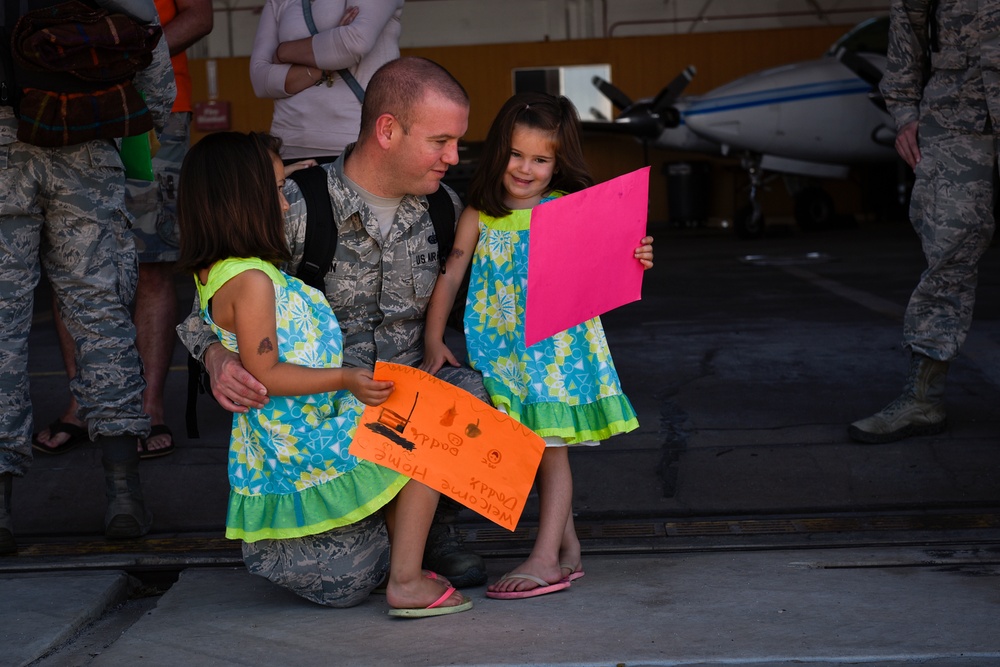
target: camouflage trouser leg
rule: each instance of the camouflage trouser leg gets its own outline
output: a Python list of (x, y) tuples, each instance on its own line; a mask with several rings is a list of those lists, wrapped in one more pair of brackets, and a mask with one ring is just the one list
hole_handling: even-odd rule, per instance
[(492, 405), (490, 398), (486, 392), (481, 374), (477, 371), (467, 366), (454, 367), (449, 365), (445, 365), (434, 375), (439, 379), (458, 387), (472, 394), (487, 403)]
[(191, 112), (176, 112), (170, 114), (163, 131), (159, 136), (160, 146), (152, 161), (155, 180), (151, 182), (129, 179), (126, 183), (126, 207), (135, 220), (132, 229), (140, 263), (175, 262), (179, 256), (179, 231), (177, 227), (176, 195), (182, 163), (190, 144)]
[[(486, 391), (481, 374), (477, 371), (467, 366), (454, 367), (446, 364), (435, 374), (437, 378), (465, 390), (490, 405), (493, 405)], [(434, 521), (455, 521), (463, 508), (461, 504), (446, 495), (442, 494), (438, 506)]]
[(243, 543), (243, 559), (248, 571), (313, 602), (326, 606), (342, 608), (354, 606), (363, 602), (389, 573), (389, 546), (388, 535), (382, 513), (377, 513), (350, 525), (307, 537)]
[(30, 399), (26, 377), (27, 342), (33, 306), (32, 294), (39, 277), (39, 259), (50, 280), (61, 315), (77, 345), (77, 375), (69, 385), (81, 406), (80, 416), (89, 422), (91, 435), (147, 434), (150, 420), (142, 411), (143, 380), (128, 305), (134, 293), (137, 271), (134, 246), (127, 230), (129, 219), (124, 209), (124, 173), (116, 148), (109, 142), (94, 141), (74, 147), (43, 149), (18, 142), (2, 147), (5, 164), (0, 164), (4, 184), (10, 184), (0, 205), (0, 320), (5, 323), (0, 329), (0, 469), (22, 474), (29, 460), (32, 425)]
[(913, 351), (939, 361), (949, 361), (957, 355), (971, 325), (978, 274), (978, 263), (990, 244), (995, 226), (993, 215), (993, 168), (997, 161), (998, 143), (992, 134), (967, 134), (944, 129), (931, 122), (922, 121), (919, 128), (919, 138), (922, 157), (915, 170), (916, 179), (911, 199), (910, 218), (921, 242), (928, 265), (910, 299), (904, 318), (904, 345)]

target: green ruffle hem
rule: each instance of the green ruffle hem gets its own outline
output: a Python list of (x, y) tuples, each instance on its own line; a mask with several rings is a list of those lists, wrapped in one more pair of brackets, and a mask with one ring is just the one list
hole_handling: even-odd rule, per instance
[(226, 538), (253, 542), (266, 539), (286, 539), (318, 534), (339, 527), (351, 524), (376, 512), (396, 496), (409, 479), (395, 471), (362, 459), (351, 471), (326, 482), (290, 494), (272, 495), (244, 495), (231, 490), (226, 523)]
[[(561, 437), (569, 444), (591, 441), (603, 441), (614, 435), (629, 432), (639, 427), (637, 416), (627, 397), (621, 394), (602, 398), (592, 403), (573, 406), (558, 402), (546, 402), (524, 403), (512, 395), (507, 387), (496, 379), (484, 377), (485, 388), (497, 407), (503, 406), (512, 418), (530, 428), (541, 437)], [(563, 426), (544, 426), (547, 424)]]

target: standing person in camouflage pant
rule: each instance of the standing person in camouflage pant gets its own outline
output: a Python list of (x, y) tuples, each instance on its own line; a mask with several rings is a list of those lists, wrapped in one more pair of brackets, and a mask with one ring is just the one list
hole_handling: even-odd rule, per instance
[[(325, 291), (344, 334), (344, 367), (373, 368), (377, 359), (417, 367), (423, 356), (424, 317), (440, 268), (437, 243), (425, 196), (436, 191), (449, 166), (458, 163), (457, 142), (467, 129), (469, 100), (461, 84), (436, 63), (418, 58), (401, 58), (383, 65), (371, 78), (363, 105), (359, 138), (334, 162), (324, 165), (338, 239), (333, 263), (325, 277)], [(362, 601), (379, 580), (388, 544), (382, 516), (372, 516), (347, 527), (296, 540), (267, 540), (244, 544), (244, 560), (249, 570), (320, 604), (347, 607)], [(236, 413), (262, 407), (267, 400), (264, 387), (239, 364), (239, 356), (225, 350), (200, 317), (197, 301), (192, 315), (178, 327), (179, 336), (194, 356), (203, 361), (211, 377), (213, 394), (223, 407)], [(456, 587), (474, 586), (486, 582), (485, 562), (477, 555), (454, 549), (452, 526), (432, 526), (423, 566), (444, 576)], [(285, 270), (293, 275), (303, 257), (306, 232), (306, 207), (300, 188), (290, 179), (283, 190), (290, 207), (285, 216), (285, 230), (293, 260)], [(487, 400), (479, 374), (467, 367), (445, 367), (437, 376)], [(457, 218), (461, 203), (451, 192)]]
[[(12, 106), (0, 106), (0, 179), (4, 184), (0, 215), (0, 329), (0, 554), (16, 551), (10, 505), (13, 476), (24, 476), (31, 461), (32, 410), (27, 379), (28, 336), (33, 312), (33, 295), (43, 265), (68, 330), (76, 342), (78, 372), (71, 382), (89, 426), (89, 436), (102, 445), (108, 503), (105, 518), (105, 536), (112, 538), (136, 538), (148, 531), (152, 518), (143, 501), (138, 472), (137, 438), (149, 432), (149, 419), (142, 409), (143, 378), (128, 306), (135, 288), (137, 273), (135, 246), (128, 229), (131, 221), (125, 209), (125, 174), (116, 143), (98, 139), (57, 147), (39, 147), (17, 139), (18, 120)], [(174, 96), (173, 77), (165, 40), (158, 40), (150, 65), (134, 76), (135, 87), (144, 94), (156, 128), (162, 128)], [(108, 10), (124, 12), (144, 24), (158, 21), (152, 0), (117, 0)], [(0, 48), (9, 48), (9, 25)], [(14, 80), (5, 66), (4, 83)]]
[[(164, 390), (176, 339), (174, 329), (177, 322), (177, 302), (174, 265), (179, 255), (179, 241), (176, 226), (176, 191), (181, 165), (189, 146), (192, 109), (191, 81), (186, 49), (211, 32), (213, 25), (213, 13), (210, 0), (154, 0), (171, 56), (177, 94), (164, 130), (159, 136), (160, 147), (152, 159), (154, 181), (128, 179), (126, 183), (126, 205), (134, 220), (132, 231), (136, 241), (139, 269), (133, 312), (138, 347), (142, 361), (146, 383), (143, 406), (151, 419), (150, 436), (139, 441), (140, 458), (153, 458), (173, 453), (173, 435), (165, 419)], [(62, 415), (33, 437), (35, 451), (47, 454), (61, 454), (72, 450), (81, 441), (86, 441), (86, 423), (79, 417), (76, 398), (70, 393), (70, 401)], [(55, 307), (54, 318), (67, 375), (72, 378), (76, 373), (73, 340), (66, 331)]]
[(995, 226), (993, 172), (998, 160), (1000, 117), (1000, 0), (893, 0), (888, 61), (880, 89), (898, 126), (897, 152), (916, 171), (910, 210), (912, 223), (920, 238), (928, 265), (910, 299), (904, 318), (904, 345), (911, 353), (910, 370), (902, 394), (877, 414), (849, 425), (849, 436), (862, 443), (886, 443), (912, 436), (940, 433), (947, 427), (943, 397), (948, 364), (956, 357), (971, 325), (979, 261), (991, 242)]

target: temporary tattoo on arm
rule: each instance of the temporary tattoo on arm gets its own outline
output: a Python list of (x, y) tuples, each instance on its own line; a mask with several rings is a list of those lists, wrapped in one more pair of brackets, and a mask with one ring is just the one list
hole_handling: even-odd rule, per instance
[(260, 343), (257, 351), (258, 355), (262, 355), (274, 351), (273, 345), (269, 337), (265, 337)]
[(459, 258), (463, 257), (465, 253), (462, 249), (458, 248), (453, 248), (452, 253), (451, 251), (450, 256), (454, 257)]

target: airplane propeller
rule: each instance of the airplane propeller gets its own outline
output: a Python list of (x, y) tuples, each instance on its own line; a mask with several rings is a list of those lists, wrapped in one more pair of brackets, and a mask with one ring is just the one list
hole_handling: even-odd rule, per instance
[(688, 66), (650, 101), (633, 102), (625, 93), (610, 83), (596, 76), (591, 79), (594, 86), (604, 94), (619, 111), (618, 119), (611, 123), (604, 121), (588, 121), (583, 123), (584, 129), (588, 129), (628, 134), (645, 139), (652, 139), (657, 137), (667, 128), (677, 127), (681, 120), (679, 112), (674, 105), (697, 71), (694, 66)]
[(680, 119), (674, 104), (697, 72), (696, 68), (692, 65), (687, 67), (664, 88), (652, 101), (651, 108), (653, 113), (661, 116), (668, 113), (672, 112), (677, 115), (676, 122), (672, 123), (666, 123), (668, 127), (676, 127)]
[(592, 84), (603, 94), (607, 97), (615, 107), (621, 111), (632, 106), (632, 100), (621, 90), (598, 76), (594, 76), (591, 80)]
[(883, 111), (887, 110), (886, 104), (879, 90), (879, 84), (882, 78), (882, 71), (858, 53), (842, 47), (835, 52), (834, 57), (848, 69), (866, 83), (873, 87), (869, 97), (872, 102)]

